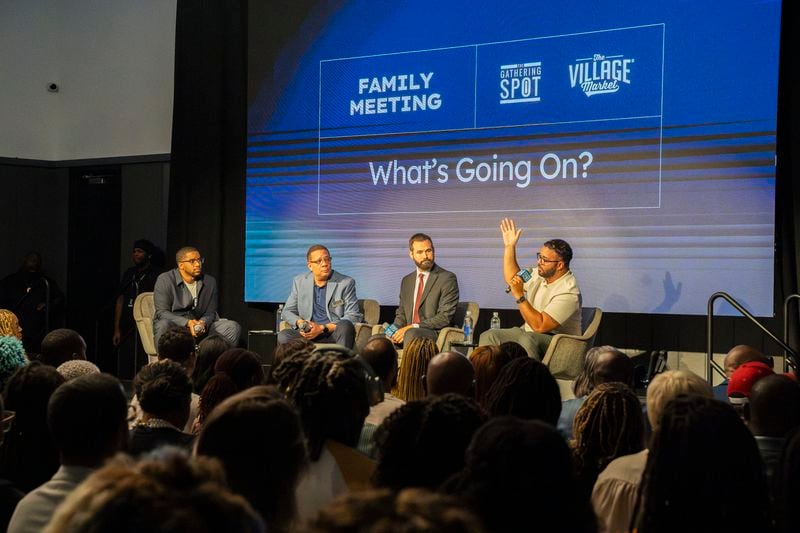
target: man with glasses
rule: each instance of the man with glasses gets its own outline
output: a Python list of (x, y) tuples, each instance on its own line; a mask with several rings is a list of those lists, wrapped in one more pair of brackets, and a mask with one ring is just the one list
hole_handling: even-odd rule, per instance
[[(506, 218), (502, 220), (500, 225), (504, 246), (504, 276), (524, 322), (521, 327), (491, 330), (486, 331), (480, 336), (479, 345), (497, 345), (509, 341), (517, 342), (524, 347), (530, 357), (541, 360), (554, 333), (576, 334), (581, 334), (581, 293), (576, 280), (569, 267), (573, 251), (568, 243), (558, 238), (545, 242), (537, 253), (537, 272), (520, 269), (516, 256), (516, 249), (522, 230), (516, 228), (514, 221)], [(531, 277), (526, 282), (522, 277)]]
[(180, 249), (176, 254), (177, 268), (161, 274), (156, 281), (154, 291), (155, 316), (154, 321), (154, 334), (156, 346), (163, 333), (175, 326), (188, 328), (193, 337), (198, 340), (208, 334), (216, 334), (223, 337), (234, 346), (238, 346), (241, 329), (240, 325), (234, 321), (220, 318), (217, 313), (218, 307), (218, 293), (216, 280), (212, 276), (203, 273), (204, 259), (196, 248), (187, 246)]
[(284, 343), (299, 337), (318, 343), (334, 343), (353, 349), (355, 337), (354, 324), (360, 322), (363, 317), (359, 310), (355, 280), (333, 270), (331, 254), (325, 246), (316, 243), (307, 250), (307, 265), (309, 272), (296, 276), (293, 280), (291, 292), (285, 303), (281, 318), (293, 326), (278, 333), (278, 343)]

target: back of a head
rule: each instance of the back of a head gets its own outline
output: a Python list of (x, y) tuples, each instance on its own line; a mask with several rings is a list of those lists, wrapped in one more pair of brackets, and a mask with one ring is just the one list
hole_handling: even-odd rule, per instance
[(519, 358), (513, 360), (503, 368), (487, 394), (486, 403), (486, 408), (491, 416), (511, 415), (530, 420), (538, 419), (556, 426), (562, 408), (560, 393), (557, 382), (543, 363), (531, 358)]
[(655, 376), (647, 388), (646, 399), (648, 421), (653, 431), (658, 428), (664, 407), (672, 400), (680, 395), (695, 395), (713, 399), (713, 392), (708, 382), (691, 372), (684, 370), (669, 370)]
[(374, 477), (376, 485), (397, 490), (408, 487), (423, 487), (434, 489), (464, 466), (464, 453), (474, 433), (485, 422), (486, 414), (473, 400), (457, 394), (446, 394), (405, 404), (390, 414), (378, 428), (375, 434), (378, 456), (378, 462)]
[(643, 481), (638, 531), (673, 531), (685, 529), (687, 517), (691, 517), (693, 530), (769, 531), (769, 500), (763, 465), (753, 436), (730, 405), (707, 397), (681, 395), (669, 402), (663, 409), (659, 427), (653, 435)]
[(750, 396), (751, 390), (755, 383), (767, 376), (774, 374), (773, 370), (765, 363), (758, 361), (750, 361), (740, 365), (733, 373), (730, 377), (727, 387), (727, 395), (732, 403), (737, 402), (737, 405), (743, 405)]
[(472, 364), (466, 356), (457, 352), (445, 352), (435, 355), (429, 363), (426, 374), (426, 379), (428, 395), (435, 396), (450, 393), (454, 393), (474, 397), (474, 386), (475, 372)]
[[(294, 349), (284, 351), (279, 361), (277, 358), (277, 347), (275, 364), (272, 368), (269, 378), (270, 383), (275, 384), (280, 391), (285, 391), (290, 384), (293, 383), (299, 373), (301, 372), (306, 360), (314, 350), (314, 345), (310, 343), (301, 344), (299, 343), (293, 346)], [(291, 341), (279, 346), (288, 346), (292, 341)]]
[(57, 367), (57, 371), (68, 381), (84, 375), (100, 373), (100, 369), (93, 363), (87, 360), (70, 360)]
[(0, 337), (7, 336), (15, 337), (21, 340), (22, 336), (22, 333), (20, 329), (18, 317), (11, 311), (6, 309), (0, 309)]
[(619, 382), (629, 386), (633, 386), (634, 368), (633, 362), (627, 355), (613, 347), (609, 346), (605, 346), (598, 356), (595, 368), (594, 367), (593, 383), (595, 387), (602, 383)]
[(426, 394), (422, 382), (422, 378), (426, 373), (429, 362), (436, 355), (437, 349), (436, 344), (432, 339), (424, 337), (416, 337), (403, 348), (403, 361), (398, 373), (397, 386), (393, 392), (396, 396), (404, 401), (418, 400), (424, 398)]
[(384, 335), (377, 335), (370, 339), (361, 351), (360, 355), (371, 367), (384, 384), (391, 383), (392, 386), (397, 377), (398, 361), (398, 355), (393, 342)]
[(752, 386), (749, 404), (745, 410), (750, 428), (754, 435), (779, 438), (784, 438), (790, 430), (800, 425), (800, 385), (788, 377), (781, 375), (769, 375), (759, 380)]
[(170, 421), (178, 427), (183, 427), (189, 414), (189, 410), (192, 389), (190, 380), (185, 370), (179, 363), (169, 360), (163, 360), (143, 366), (134, 379), (134, 387), (140, 405), (143, 412), (153, 417)]
[(498, 347), (501, 353), (505, 354), (509, 361), (510, 360), (523, 357), (529, 357), (527, 352), (524, 347), (520, 344), (516, 342), (510, 341), (501, 343)]
[(778, 527), (777, 531), (784, 533), (794, 532), (797, 528), (796, 516), (797, 510), (800, 506), (800, 427), (791, 432), (787, 437), (782, 452), (779, 467), (775, 474), (775, 499), (775, 516)]
[(230, 344), (224, 337), (215, 334), (207, 337), (201, 341), (197, 347), (197, 355), (195, 367), (192, 375), (192, 379), (194, 391), (199, 394), (205, 385), (214, 373), (214, 368), (217, 361), (221, 354), (231, 348)]
[(479, 404), (484, 405), (486, 394), (499, 373), (503, 366), (508, 363), (511, 359), (505, 352), (501, 352), (500, 347), (493, 345), (486, 345), (475, 348), (469, 355), (469, 359), (473, 366), (475, 374), (475, 399)]
[(200, 419), (202, 423), (215, 407), (225, 399), (237, 393), (250, 387), (262, 384), (264, 377), (263, 367), (256, 353), (240, 348), (231, 348), (220, 355), (214, 367), (214, 374), (208, 381), (202, 391), (200, 405)]
[(195, 354), (195, 341), (188, 329), (184, 327), (174, 327), (162, 334), (158, 341), (157, 351), (159, 360), (169, 359), (178, 363), (187, 368), (194, 364), (193, 358)]
[(273, 353), (273, 365), (270, 379), (274, 381), (274, 373), (276, 369), (281, 363), (285, 359), (292, 356), (297, 353), (309, 353), (314, 350), (315, 346), (312, 342), (302, 337), (298, 337), (276, 346)]
[(476, 432), (466, 453), (466, 468), (446, 484), (446, 489), (465, 498), (478, 513), (489, 531), (517, 531), (523, 523), (535, 523), (537, 531), (594, 531), (594, 518), (587, 499), (578, 489), (573, 473), (572, 461), (567, 444), (558, 432), (550, 425), (538, 420), (529, 421), (509, 416), (501, 416), (490, 420)]
[(747, 345), (737, 345), (730, 349), (726, 355), (723, 364), (727, 377), (730, 378), (733, 373), (738, 367), (747, 362), (756, 361), (767, 363), (769, 359), (764, 356), (762, 352), (754, 347)]
[(63, 464), (95, 465), (124, 447), (127, 440), (127, 401), (122, 385), (118, 379), (108, 374), (94, 373), (74, 378), (60, 386), (50, 397), (47, 413), (47, 423), (54, 443), (61, 454)]
[(65, 380), (54, 367), (37, 362), (33, 362), (18, 369), (7, 382), (5, 393), (5, 404), (7, 409), (16, 413), (15, 423), (24, 433), (34, 434), (47, 433), (47, 406), (52, 394)]
[(225, 485), (223, 470), (216, 460), (205, 457), (190, 458), (176, 449), (164, 448), (137, 462), (120, 455), (92, 474), (72, 492), (58, 509), (45, 532), (51, 533), (117, 531), (158, 531), (170, 533), (215, 533), (219, 532), (254, 533), (264, 531), (263, 523), (243, 497), (233, 494)]
[(295, 511), (294, 491), (301, 472), (307, 463), (307, 454), (300, 419), (294, 407), (273, 387), (258, 386), (245, 390), (223, 401), (207, 419), (198, 437), (196, 448), (197, 454), (215, 457), (223, 463), (228, 481), (234, 491), (245, 496), (262, 517), (271, 529), (284, 530), (294, 517)]
[(44, 364), (56, 367), (67, 361), (74, 359), (86, 359), (86, 344), (80, 334), (73, 330), (65, 328), (60, 328), (52, 331), (45, 336), (41, 344), (41, 354), (39, 360)]
[(9, 336), (0, 337), (0, 392), (3, 390), (10, 377), (20, 368), (25, 366), (28, 362), (22, 342), (15, 337)]
[(288, 398), (299, 410), (308, 444), (310, 457), (314, 462), (319, 458), (325, 440), (330, 439), (355, 448), (362, 427), (370, 407), (367, 389), (367, 381), (363, 365), (351, 355), (335, 350), (323, 350), (314, 352), (302, 359), (302, 367), (294, 374), (294, 378), (286, 384), (285, 392)]

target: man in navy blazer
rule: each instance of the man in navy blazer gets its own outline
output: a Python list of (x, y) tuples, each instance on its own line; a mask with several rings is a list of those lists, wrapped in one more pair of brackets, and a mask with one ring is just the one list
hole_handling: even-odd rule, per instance
[(301, 336), (316, 343), (333, 343), (353, 348), (355, 336), (355, 323), (361, 322), (363, 316), (359, 311), (354, 279), (334, 271), (329, 250), (323, 245), (315, 244), (307, 251), (307, 264), (309, 272), (296, 276), (293, 280), (291, 292), (285, 304), (281, 318), (294, 327), (279, 332), (278, 343), (284, 343)]
[(416, 233), (409, 240), (409, 255), (417, 269), (402, 279), (398, 306), (394, 323), (398, 329), (391, 337), (396, 344), (406, 344), (416, 337), (426, 337), (436, 341), (440, 330), (451, 325), (459, 300), (459, 289), (456, 275), (438, 266), (435, 262), (435, 251), (431, 237), (422, 233)]

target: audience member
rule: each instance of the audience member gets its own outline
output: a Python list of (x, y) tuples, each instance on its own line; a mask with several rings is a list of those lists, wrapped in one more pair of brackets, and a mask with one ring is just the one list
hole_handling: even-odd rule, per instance
[(733, 405), (736, 411), (740, 416), (744, 416), (744, 406), (749, 402), (750, 392), (753, 386), (756, 382), (764, 377), (775, 374), (771, 368), (765, 363), (757, 361), (751, 361), (741, 364), (731, 375), (727, 385), (727, 393), (729, 402)]
[(63, 376), (66, 381), (68, 381), (87, 374), (100, 373), (100, 369), (93, 363), (87, 360), (70, 360), (58, 366), (57, 371)]
[(740, 366), (745, 363), (753, 361), (763, 362), (772, 368), (773, 364), (772, 359), (763, 355), (759, 350), (754, 347), (746, 345), (736, 345), (728, 351), (723, 361), (723, 367), (725, 371), (726, 377), (725, 381), (713, 388), (715, 398), (724, 401), (728, 401), (727, 389), (727, 385), (734, 371)]
[(221, 354), (233, 347), (224, 337), (214, 334), (203, 339), (197, 346), (197, 352), (196, 363), (192, 374), (193, 392), (200, 394), (207, 383), (214, 374), (214, 367)]
[(263, 368), (257, 354), (241, 348), (232, 348), (220, 355), (214, 367), (214, 374), (208, 381), (201, 394), (199, 414), (195, 430), (199, 429), (213, 409), (217, 405), (227, 398), (250, 387), (263, 384), (264, 378)]
[(28, 362), (22, 342), (15, 337), (9, 336), (0, 337), (0, 391), (3, 390), (9, 378), (20, 368), (26, 365)]
[(289, 340), (285, 343), (279, 344), (275, 347), (273, 354), (273, 369), (277, 367), (287, 356), (299, 351), (313, 351), (315, 346), (313, 342), (302, 337)]
[(454, 393), (469, 397), (474, 399), (475, 379), (475, 371), (469, 359), (461, 353), (450, 351), (435, 355), (428, 364), (425, 381), (428, 396), (436, 396), (448, 393)]
[(374, 468), (374, 463), (355, 450), (361, 429), (370, 407), (367, 389), (367, 383), (363, 365), (348, 352), (330, 349), (316, 351), (309, 354), (301, 351), (287, 357), (281, 364), (298, 369), (292, 375), (292, 379), (286, 382), (284, 392), (299, 411), (308, 447), (311, 464), (299, 483), (297, 490), (298, 516), (302, 521), (311, 517), (332, 499), (349, 488), (366, 486)]
[(573, 422), (576, 414), (588, 396), (598, 384), (612, 382), (620, 382), (629, 386), (633, 384), (634, 365), (629, 357), (612, 346), (601, 346), (588, 349), (584, 362), (584, 368), (576, 379), (573, 388), (575, 398), (565, 400), (562, 404), (562, 408), (557, 427), (568, 440), (573, 438)]
[(193, 435), (184, 432), (180, 429), (185, 427), (190, 412), (191, 390), (191, 383), (183, 367), (174, 361), (164, 360), (144, 366), (135, 376), (134, 387), (142, 412), (142, 417), (132, 429), (130, 433), (130, 452), (135, 456), (165, 445), (170, 445), (189, 450), (193, 441)]
[(60, 328), (52, 331), (47, 334), (41, 342), (41, 354), (38, 360), (42, 363), (56, 368), (65, 362), (72, 360), (86, 360), (86, 343), (80, 334), (73, 330), (65, 328)]
[[(648, 449), (615, 459), (599, 474), (592, 493), (592, 503), (597, 516), (600, 531), (627, 531), (633, 518), (637, 495), (648, 456)], [(653, 431), (658, 430), (660, 417), (667, 403), (681, 394), (691, 394), (712, 398), (712, 390), (708, 383), (695, 374), (684, 370), (670, 370), (657, 375), (648, 386), (646, 399), (648, 420)]]
[(696, 531), (767, 531), (771, 530), (768, 493), (763, 467), (754, 438), (731, 406), (719, 401), (699, 396), (679, 396), (665, 406), (657, 429), (654, 433), (640, 492), (641, 498), (636, 528), (638, 532), (666, 531), (673, 532), (690, 528)]
[(505, 354), (511, 359), (519, 357), (528, 357), (528, 353), (522, 345), (516, 342), (512, 341), (507, 341), (500, 344), (499, 347), (500, 351)]
[(53, 392), (64, 382), (64, 378), (53, 367), (33, 362), (18, 369), (7, 382), (5, 392), (5, 405), (8, 410), (15, 412), (15, 417), (5, 437), (5, 441), (0, 451), (0, 476), (12, 482), (16, 488), (27, 493), (49, 480), (58, 469), (59, 465), (58, 453), (51, 440), (47, 425), (47, 406)]
[[(18, 503), (25, 494), (15, 488), (9, 480), (0, 477), (0, 531), (6, 531), (11, 517)], [(2, 396), (0, 394), (0, 418), (5, 426), (7, 416), (12, 416), (4, 411), (4, 404)], [(3, 427), (0, 431), (0, 447), (2, 446), (5, 432)]]
[(125, 449), (127, 438), (126, 412), (127, 404), (122, 386), (118, 379), (107, 374), (93, 374), (77, 378), (60, 386), (50, 398), (47, 410), (47, 422), (53, 442), (58, 451), (61, 466), (51, 479), (25, 496), (18, 505), (11, 520), (8, 531), (14, 533), (31, 532), (40, 533), (50, 521), (57, 507), (90, 473), (118, 451)]
[(555, 379), (544, 364), (535, 359), (526, 357), (514, 359), (503, 368), (487, 394), (486, 401), (486, 407), (491, 417), (506, 415), (510, 415), (529, 420), (538, 419), (555, 426), (558, 420), (562, 406), (559, 389)]
[(308, 459), (300, 419), (294, 407), (282, 398), (282, 394), (274, 387), (257, 386), (246, 390), (226, 399), (211, 413), (197, 439), (196, 454), (218, 458), (222, 462), (231, 489), (245, 497), (260, 514), (270, 532), (290, 531), (296, 516), (295, 492), (302, 471), (306, 468)]
[(222, 467), (217, 460), (203, 457), (191, 459), (185, 453), (175, 449), (164, 448), (136, 462), (125, 456), (119, 456), (91, 475), (69, 496), (58, 510), (45, 533), (55, 533), (117, 531), (155, 531), (175, 533), (263, 533), (265, 529), (260, 519), (243, 497), (234, 494), (227, 488)]
[[(398, 355), (393, 342), (387, 337), (383, 335), (376, 335), (367, 342), (360, 355), (373, 369), (376, 374), (381, 380), (383, 391), (390, 391), (396, 385), (398, 369)], [(370, 407), (370, 412), (367, 417), (359, 439), (358, 450), (370, 457), (374, 458), (375, 452), (374, 432), (387, 416), (405, 403), (390, 393), (384, 392), (383, 401)]]
[(780, 459), (781, 452), (784, 446), (786, 435), (793, 429), (800, 426), (800, 387), (798, 383), (783, 375), (767, 375), (752, 385), (749, 404), (745, 405), (744, 412), (747, 423), (756, 440), (758, 448), (765, 465), (768, 482), (772, 480)]
[(423, 379), (430, 361), (436, 354), (437, 348), (434, 341), (426, 337), (417, 337), (404, 346), (402, 361), (398, 373), (397, 386), (392, 392), (395, 396), (404, 401), (420, 400), (426, 396)]
[(774, 476), (775, 521), (779, 532), (784, 533), (794, 533), (797, 529), (797, 511), (800, 507), (800, 427), (787, 434), (779, 465)]
[(639, 400), (631, 389), (623, 383), (617, 382), (599, 383), (590, 394), (575, 416), (573, 431), (575, 436), (574, 455), (576, 466), (576, 476), (580, 487), (588, 499), (598, 475), (613, 459), (641, 451), (644, 446), (644, 420)]
[(493, 418), (476, 432), (466, 453), (466, 467), (446, 483), (444, 489), (463, 498), (482, 520), (488, 531), (503, 533), (523, 530), (585, 532), (595, 531), (595, 521), (588, 501), (579, 489), (573, 475), (573, 468), (569, 450), (564, 440), (552, 426), (541, 421), (527, 421), (508, 416)]
[(305, 529), (306, 533), (341, 532), (377, 533), (394, 531), (408, 533), (480, 533), (484, 531), (479, 519), (458, 499), (426, 490), (414, 488), (395, 493), (387, 489), (375, 489), (346, 494), (338, 498), (325, 507)]
[(22, 340), (22, 331), (17, 316), (12, 312), (6, 309), (0, 309), (0, 336), (10, 336)]
[(376, 486), (389, 488), (395, 491), (409, 487), (420, 487), (434, 490), (451, 475), (459, 471), (464, 465), (464, 453), (475, 431), (485, 422), (486, 414), (474, 401), (461, 395), (451, 393), (405, 404), (390, 415), (376, 431), (376, 438), (378, 462), (373, 479)]

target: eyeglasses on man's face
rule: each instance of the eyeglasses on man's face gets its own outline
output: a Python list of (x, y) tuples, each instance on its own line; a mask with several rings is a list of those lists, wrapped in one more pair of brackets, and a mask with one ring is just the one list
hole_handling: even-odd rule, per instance
[(318, 266), (324, 264), (331, 264), (333, 259), (329, 256), (325, 256), (327, 257), (322, 257), (318, 259), (313, 261), (309, 261), (309, 262)]
[(559, 259), (548, 259), (541, 254), (541, 253), (537, 252), (536, 256), (537, 260), (537, 262), (542, 263), (556, 263), (562, 261)]
[(205, 258), (201, 257), (199, 258), (195, 258), (179, 261), (179, 263), (189, 263), (193, 265), (200, 265), (204, 264), (205, 260)]

